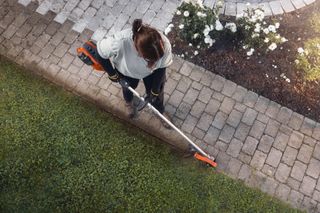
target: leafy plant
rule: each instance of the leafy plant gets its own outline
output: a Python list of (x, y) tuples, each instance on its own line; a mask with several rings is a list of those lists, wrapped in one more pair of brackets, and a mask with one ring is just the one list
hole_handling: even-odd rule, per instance
[(314, 13), (310, 20), (311, 29), (315, 29), (313, 30), (317, 33), (320, 33), (320, 13)]
[(260, 8), (249, 8), (241, 14), (237, 15), (237, 18), (236, 22), (241, 35), (243, 39), (242, 44), (243, 42), (243, 47), (247, 52), (247, 56), (251, 56), (256, 49), (262, 49), (268, 51), (272, 51), (276, 49), (279, 44), (287, 41), (285, 38), (280, 36), (277, 32), (278, 28), (279, 28), (280, 24), (279, 22), (268, 23), (264, 20), (265, 18), (264, 10)]
[[(222, 5), (221, 3), (218, 3), (218, 6), (212, 10), (198, 2), (187, 1), (189, 2), (183, 2), (181, 6), (178, 9), (176, 13), (178, 16), (182, 16), (180, 22), (178, 26), (179, 32), (182, 39), (190, 43), (194, 46), (208, 47), (212, 46), (216, 39), (220, 34), (223, 29), (223, 27), (218, 17), (219, 11)], [(168, 26), (173, 27), (173, 24)]]
[(312, 81), (316, 80), (320, 80), (320, 38), (313, 38), (315, 39), (310, 39), (306, 41), (304, 45), (304, 49), (302, 48), (298, 48), (298, 55), (296, 61), (295, 60), (298, 69), (301, 69), (304, 73), (305, 80)]

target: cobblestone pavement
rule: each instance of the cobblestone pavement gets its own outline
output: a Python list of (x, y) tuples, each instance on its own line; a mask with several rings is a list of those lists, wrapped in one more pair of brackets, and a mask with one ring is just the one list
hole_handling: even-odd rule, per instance
[[(255, 8), (259, 7), (263, 9), (265, 13), (266, 16), (279, 15), (293, 11), (301, 8), (311, 4), (317, 0), (224, 0), (224, 4), (222, 9), (221, 12), (222, 13), (229, 16), (235, 16), (238, 14), (242, 14), (245, 9), (250, 8)], [(204, 4), (212, 9), (218, 0), (204, 0)], [(250, 5), (247, 4), (249, 3)]]
[[(169, 76), (165, 89), (166, 109), (173, 118), (173, 122), (201, 147), (217, 159), (218, 169), (234, 178), (243, 180), (247, 185), (258, 188), (291, 204), (296, 207), (306, 209), (310, 212), (320, 212), (320, 124), (272, 101), (223, 78), (175, 56), (173, 65), (168, 69)], [(160, 29), (168, 22), (179, 2), (159, 0), (150, 1), (102, 0), (85, 0), (53, 1), (45, 0), (39, 5), (35, 2), (11, 0), (0, 0), (0, 54), (5, 56), (69, 90), (90, 100), (120, 117), (125, 118), (125, 108), (119, 85), (111, 83), (105, 75), (98, 74), (79, 60), (76, 56), (76, 48), (82, 45), (84, 41), (92, 37), (98, 38), (103, 35), (127, 26), (137, 17), (144, 17)], [(163, 128), (159, 120), (147, 111), (142, 111), (138, 119), (130, 122), (174, 144), (187, 144), (174, 132)], [(98, 14), (107, 14), (104, 20)], [(141, 84), (137, 91), (144, 92)], [(98, 24), (88, 25), (88, 20)], [(151, 15), (155, 19), (148, 19)]]

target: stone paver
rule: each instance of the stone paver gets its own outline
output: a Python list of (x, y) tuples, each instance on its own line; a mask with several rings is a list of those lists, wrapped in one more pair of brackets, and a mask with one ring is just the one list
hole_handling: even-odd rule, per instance
[(284, 133), (279, 131), (276, 137), (275, 138), (273, 146), (278, 149), (282, 151), (284, 151), (287, 145), (289, 138), (289, 136), (288, 135)]
[(276, 168), (279, 164), (282, 156), (282, 152), (274, 148), (271, 148), (270, 152), (266, 161), (266, 163)]
[(310, 146), (303, 144), (300, 149), (298, 154), (297, 159), (304, 163), (309, 163), (313, 152), (313, 148)]
[(259, 143), (258, 148), (260, 150), (266, 153), (270, 153), (269, 152), (274, 142), (274, 139), (271, 137), (267, 135), (263, 135)]
[(258, 142), (258, 140), (252, 137), (248, 136), (246, 140), (242, 149), (242, 151), (249, 155), (253, 155), (257, 146)]
[(310, 161), (310, 164), (308, 166), (308, 170), (307, 168), (306, 174), (316, 179), (319, 177), (320, 171), (320, 161), (316, 159), (312, 158)]
[(296, 131), (294, 131), (291, 135), (289, 139), (288, 145), (294, 148), (299, 149), (302, 144), (304, 135)]
[[(168, 79), (165, 89), (166, 110), (173, 116), (173, 122), (210, 154), (217, 157), (218, 169), (224, 171), (229, 175), (243, 180), (250, 186), (254, 186), (297, 207), (311, 209), (312, 206), (320, 206), (320, 142), (320, 124), (272, 101), (240, 86), (222, 77), (175, 56), (173, 63), (168, 70)], [(42, 76), (86, 98), (93, 100), (116, 114), (124, 114), (121, 90), (120, 86), (109, 81), (106, 76), (95, 72), (90, 67), (86, 66), (77, 58), (75, 49), (89, 38), (97, 40), (116, 31), (130, 26), (134, 18), (142, 18), (156, 28), (163, 30), (171, 20), (176, 9), (181, 2), (180, 0), (160, 1), (151, 0), (137, 1), (118, 0), (102, 1), (81, 0), (67, 1), (52, 1), (46, 0), (34, 6), (32, 12), (10, 11), (0, 22), (0, 53), (25, 66), (31, 66)], [(313, 2), (313, 0), (267, 0), (254, 2), (250, 7), (255, 7), (259, 4), (265, 8), (267, 15), (275, 15), (290, 11)], [(177, 136), (162, 129), (160, 122), (148, 111), (142, 111), (138, 119), (139, 125), (151, 127), (169, 141), (177, 141)], [(233, 16), (249, 6), (239, 0), (226, 0), (222, 11)], [(32, 0), (19, 0), (20, 5), (28, 6)], [(216, 1), (206, 0), (206, 4), (213, 6)], [(137, 88), (143, 93), (143, 85)], [(32, 8), (26, 7), (26, 11)]]
[(287, 146), (283, 154), (282, 159), (281, 161), (286, 164), (290, 166), (294, 166), (293, 165), (298, 153), (298, 150), (293, 148), (289, 146)]
[(264, 130), (266, 126), (267, 125), (257, 120), (255, 120), (253, 125), (249, 133), (249, 135), (259, 140), (263, 134), (264, 132)]
[(297, 180), (300, 181), (302, 181), (303, 178), (306, 170), (307, 169), (307, 165), (302, 163), (299, 161), (295, 161), (294, 165), (291, 172), (291, 177), (292, 177)]
[(263, 166), (267, 157), (267, 154), (264, 153), (258, 150), (257, 150), (254, 155), (251, 161), (250, 165), (254, 168), (259, 170), (262, 169)]
[(280, 1), (281, 3), (282, 8), (283, 8), (286, 13), (294, 11), (295, 9), (293, 5), (291, 0), (284, 0)]
[(314, 189), (316, 185), (316, 180), (308, 176), (305, 176), (303, 179), (302, 183), (300, 187), (300, 192), (308, 196), (312, 196)]

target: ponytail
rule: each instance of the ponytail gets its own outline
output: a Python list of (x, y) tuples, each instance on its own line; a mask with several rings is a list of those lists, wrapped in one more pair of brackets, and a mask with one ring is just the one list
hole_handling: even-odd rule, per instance
[(143, 26), (142, 21), (142, 19), (135, 19), (132, 25), (133, 38), (137, 37), (136, 36), (141, 30)]

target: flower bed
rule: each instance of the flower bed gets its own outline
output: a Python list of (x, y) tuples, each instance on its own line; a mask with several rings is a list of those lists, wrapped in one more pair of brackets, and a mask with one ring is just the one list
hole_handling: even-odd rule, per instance
[[(193, 11), (191, 3), (182, 5), (173, 19), (172, 25), (165, 31), (172, 42), (174, 53), (185, 59), (205, 68), (251, 90), (312, 119), (320, 122), (320, 74), (319, 70), (320, 62), (320, 46), (319, 42), (320, 34), (320, 19), (318, 19), (320, 12), (320, 0), (303, 9), (276, 17), (266, 18), (257, 10), (251, 10), (242, 16), (234, 17), (216, 16), (214, 11), (209, 24), (209, 15), (205, 16), (206, 8), (195, 5), (201, 11)], [(196, 19), (195, 29), (188, 29), (188, 19)], [(207, 19), (202, 23), (204, 27), (199, 24), (201, 19)], [(184, 28), (189, 34), (183, 33)], [(223, 26), (222, 30), (219, 22)]]

